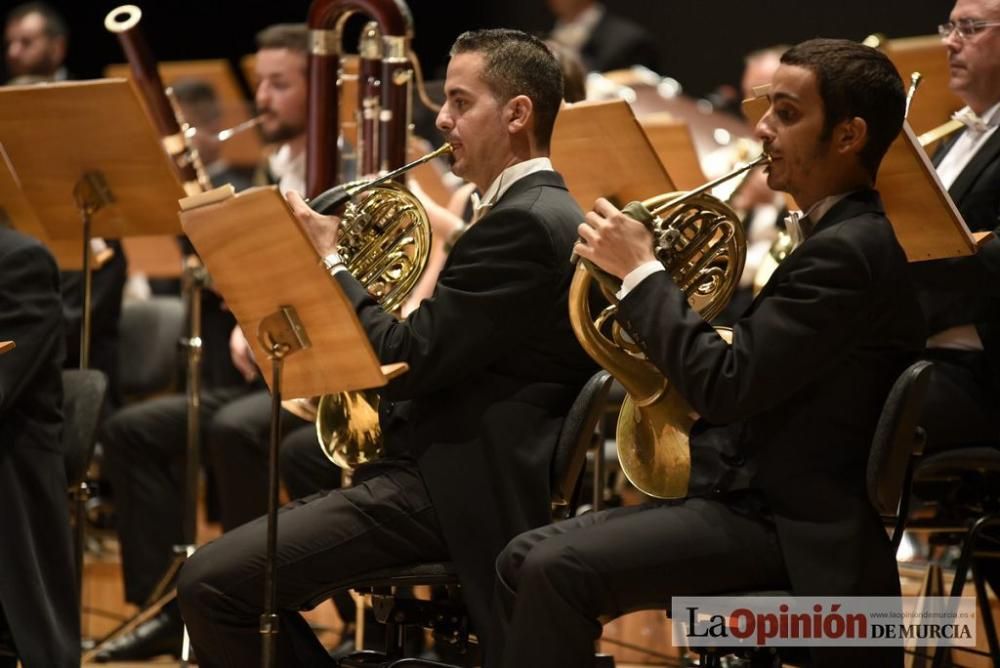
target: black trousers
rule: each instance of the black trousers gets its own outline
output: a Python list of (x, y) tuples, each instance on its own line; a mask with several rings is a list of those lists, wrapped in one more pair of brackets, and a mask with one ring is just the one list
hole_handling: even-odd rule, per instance
[(492, 656), (488, 665), (516, 668), (581, 668), (593, 665), (594, 645), (602, 630), (600, 619), (613, 618), (634, 610), (669, 607), (671, 596), (789, 588), (787, 575), (773, 525), (751, 510), (735, 510), (717, 501), (694, 498), (678, 502), (663, 502), (587, 514), (522, 534), (510, 542), (497, 561), (498, 632), (505, 634), (503, 658)]
[[(224, 531), (228, 531), (266, 513), (268, 480), (269, 473), (267, 468), (271, 415), (271, 395), (265, 390), (259, 390), (236, 399), (221, 407), (211, 422), (207, 443), (208, 456), (217, 485), (220, 505), (221, 522)], [(308, 423), (282, 409), (281, 432), (282, 440)], [(312, 493), (323, 487), (318, 487), (307, 492)]]
[[(116, 500), (117, 526), (121, 545), (126, 600), (137, 605), (145, 602), (173, 558), (173, 546), (183, 542), (187, 403), (184, 395), (172, 395), (129, 406), (113, 416), (104, 424), (100, 438), (104, 448), (104, 469), (112, 485)], [(200, 419), (202, 445), (206, 466), (214, 467), (219, 485), (219, 499), (224, 531), (266, 513), (266, 445), (270, 415), (268, 394), (249, 386), (207, 389), (202, 393)], [(286, 413), (283, 417), (283, 426), (290, 429), (302, 421)]]
[[(277, 661), (281, 667), (331, 665), (329, 658), (298, 610), (311, 608), (344, 583), (371, 571), (418, 562), (447, 559), (448, 551), (422, 477), (413, 463), (385, 464), (357, 474), (355, 485), (293, 502), (281, 510), (278, 523), (277, 598), (280, 620)], [(201, 666), (259, 666), (262, 657), (259, 619), (263, 606), (266, 546), (266, 518), (260, 518), (226, 534), (197, 551), (182, 569), (178, 587), (179, 603)]]

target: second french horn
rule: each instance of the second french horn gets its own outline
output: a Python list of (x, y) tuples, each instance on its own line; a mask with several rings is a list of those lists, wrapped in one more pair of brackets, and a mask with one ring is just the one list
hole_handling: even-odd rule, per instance
[[(581, 258), (570, 288), (570, 319), (575, 333), (585, 351), (623, 385), (627, 393), (617, 424), (617, 450), (625, 476), (642, 492), (661, 499), (686, 496), (690, 475), (690, 457), (688, 434), (698, 416), (614, 319), (620, 282)], [(622, 211), (643, 223), (654, 233), (655, 253), (695, 310), (709, 321), (721, 311), (732, 296), (744, 266), (746, 246), (742, 222), (729, 206), (707, 193), (710, 189), (769, 160), (764, 155), (738, 169), (697, 189), (687, 192), (663, 194), (644, 201), (630, 203)], [(589, 301), (590, 287), (595, 279), (611, 305), (594, 317)]]

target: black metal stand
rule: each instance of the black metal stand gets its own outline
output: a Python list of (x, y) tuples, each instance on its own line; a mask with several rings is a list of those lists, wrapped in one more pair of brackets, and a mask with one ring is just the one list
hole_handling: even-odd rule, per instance
[[(82, 302), (79, 365), (81, 369), (89, 369), (89, 362), (92, 312), (92, 274), (91, 259), (93, 255), (91, 247), (91, 228), (92, 216), (103, 207), (113, 202), (114, 198), (102, 174), (95, 171), (85, 173), (74, 186), (73, 195), (81, 216), (82, 226), (82, 265), (83, 297)], [(90, 489), (85, 476), (77, 488), (71, 492), (75, 527), (74, 558), (76, 569), (78, 599), (80, 606), (81, 623), (83, 619), (83, 598), (84, 532), (85, 504), (90, 495)], [(88, 463), (84, 462), (82, 466), (86, 467)]]
[(310, 345), (304, 329), (293, 306), (282, 306), (275, 312), (263, 319), (258, 328), (257, 336), (267, 353), (272, 365), (271, 393), (272, 397), (269, 456), (269, 479), (265, 579), (264, 610), (260, 617), (260, 632), (262, 636), (262, 668), (275, 668), (277, 659), (276, 650), (279, 621), (276, 608), (277, 594), (277, 528), (279, 497), (279, 473), (278, 469), (280, 438), (282, 371), (284, 360), (287, 356)]
[[(186, 388), (187, 408), (187, 433), (185, 491), (185, 511), (183, 531), (184, 545), (175, 546), (175, 573), (195, 551), (197, 540), (197, 516), (198, 494), (201, 467), (200, 422), (202, 343), (202, 307), (202, 291), (208, 281), (207, 271), (196, 258), (191, 258), (185, 268), (184, 279), (184, 289), (188, 296), (189, 322), (189, 335), (184, 344), (187, 351), (187, 384)], [(185, 624), (183, 632), (180, 666), (187, 667), (191, 656), (190, 638)]]

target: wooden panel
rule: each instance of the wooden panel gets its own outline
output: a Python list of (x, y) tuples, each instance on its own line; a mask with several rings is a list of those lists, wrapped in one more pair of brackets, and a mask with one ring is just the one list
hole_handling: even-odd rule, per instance
[[(197, 80), (208, 84), (215, 90), (220, 107), (222, 128), (231, 128), (251, 118), (253, 105), (247, 100), (227, 60), (213, 60), (159, 62), (158, 68), (163, 84), (168, 87), (183, 79)], [(263, 147), (259, 134), (254, 130), (248, 130), (234, 136), (221, 145), (222, 156), (229, 164), (239, 166), (255, 166), (261, 161)], [(128, 78), (131, 74), (128, 64), (113, 64), (105, 67), (105, 77)]]
[(128, 271), (130, 275), (140, 274), (150, 278), (179, 278), (183, 272), (183, 260), (179, 244), (176, 237), (170, 236), (136, 236), (122, 239), (123, 249), (128, 261)]
[(881, 193), (887, 214), (910, 261), (972, 255), (976, 244), (955, 206), (938, 179), (935, 171), (908, 124), (904, 124), (904, 130), (890, 148), (881, 165), (876, 186)]
[(12, 172), (7, 166), (6, 160), (0, 160), (0, 227), (5, 225), (35, 238), (42, 242), (54, 256), (59, 267), (64, 270), (80, 270), (82, 266), (82, 242), (75, 240), (55, 240), (50, 237), (27, 200)]
[(679, 190), (690, 190), (700, 186), (708, 181), (702, 171), (691, 133), (687, 123), (665, 114), (652, 114), (639, 119), (641, 125), (661, 162)]
[(909, 85), (910, 75), (914, 72), (920, 72), (924, 77), (913, 99), (908, 120), (915, 133), (919, 135), (947, 121), (953, 112), (963, 107), (964, 103), (949, 88), (949, 71), (947, 50), (939, 36), (935, 35), (891, 39), (884, 43), (881, 48), (897, 67), (906, 85)]
[(585, 102), (565, 106), (558, 115), (552, 140), (551, 157), (554, 166), (564, 177), (575, 200), (584, 211), (590, 210), (598, 197), (606, 197), (621, 205), (633, 200), (643, 200), (661, 193), (674, 191), (674, 185), (628, 104), (622, 100)]
[(271, 363), (258, 339), (257, 330), (262, 320), (283, 305), (294, 305), (312, 346), (289, 355), (284, 364), (283, 395), (287, 397), (306, 397), (343, 391), (382, 386), (386, 381), (375, 355), (353, 310), (336, 282), (322, 266), (318, 255), (284, 200), (272, 186), (250, 189), (219, 202), (184, 211), (181, 215), (183, 228), (213, 277), (215, 287), (239, 321), (266, 382), (271, 383)]
[(115, 201), (94, 214), (92, 233), (95, 237), (116, 238), (138, 234), (178, 234), (177, 200), (185, 194), (156, 133), (135, 91), (127, 81), (118, 79), (0, 88), (0, 135), (8, 161), (27, 201), (53, 239), (80, 240), (82, 236), (80, 213), (73, 196), (74, 186), (87, 171), (96, 170), (103, 174)]

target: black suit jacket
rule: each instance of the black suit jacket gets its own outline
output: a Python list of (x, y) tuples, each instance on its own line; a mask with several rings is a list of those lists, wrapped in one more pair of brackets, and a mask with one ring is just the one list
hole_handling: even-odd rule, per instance
[(634, 65), (642, 65), (659, 72), (659, 58), (656, 44), (651, 34), (643, 27), (625, 18), (612, 14), (606, 10), (581, 50), (581, 58), (588, 69), (592, 71), (603, 72), (630, 67)]
[(22, 660), (28, 666), (79, 666), (79, 622), (68, 519), (67, 486), (61, 440), (62, 420), (62, 391), (61, 370), (65, 348), (58, 270), (49, 252), (35, 240), (11, 230), (0, 227), (0, 339), (14, 339), (17, 348), (0, 356), (0, 565), (0, 602)]
[(394, 455), (415, 457), (437, 512), (444, 536), (466, 592), (465, 599), (480, 635), (488, 628), (496, 556), (513, 536), (550, 521), (549, 465), (565, 413), (585, 381), (597, 368), (577, 344), (568, 319), (568, 292), (573, 268), (569, 260), (581, 215), (558, 173), (547, 171), (531, 174), (516, 182), (494, 207), (457, 242), (439, 278), (434, 294), (403, 322), (386, 313), (346, 271), (336, 274), (382, 362), (406, 361), (411, 369), (384, 390), (381, 420), (387, 450)]
[(773, 516), (792, 587), (796, 594), (878, 595), (899, 592), (895, 560), (882, 525), (866, 495), (865, 470), (876, 423), (891, 385), (923, 345), (923, 323), (916, 297), (906, 272), (906, 260), (874, 191), (861, 191), (844, 198), (824, 216), (811, 236), (780, 265), (746, 314), (734, 324), (734, 340), (731, 347), (690, 307), (670, 277), (661, 272), (646, 279), (620, 303), (619, 320), (632, 332), (650, 357), (702, 417), (691, 437), (693, 495), (723, 495), (741, 487), (758, 491)]
[[(988, 242), (972, 257), (912, 263), (911, 271), (921, 290), (921, 302), (927, 316), (929, 333), (934, 334), (956, 325), (974, 324), (983, 343), (986, 357), (995, 378), (1000, 378), (1000, 237)], [(953, 183), (949, 193), (972, 232), (991, 231), (1000, 236), (1000, 132), (996, 130)], [(937, 166), (954, 144), (954, 139), (935, 154), (934, 161)]]

